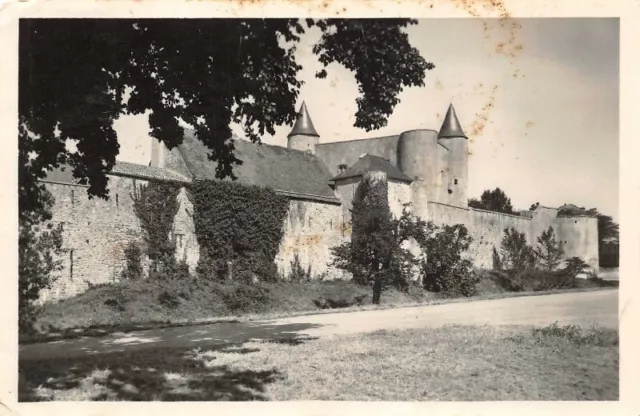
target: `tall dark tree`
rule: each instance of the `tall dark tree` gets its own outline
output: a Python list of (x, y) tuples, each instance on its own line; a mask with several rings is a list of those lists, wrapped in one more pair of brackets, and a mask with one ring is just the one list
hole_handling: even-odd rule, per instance
[(514, 214), (513, 208), (510, 200), (500, 188), (496, 188), (493, 190), (485, 190), (482, 194), (480, 200), (473, 198), (468, 201), (468, 205), (473, 208), (483, 209), (485, 210), (510, 214)]
[[(151, 136), (173, 148), (182, 142), (184, 132), (177, 119), (194, 126), (196, 135), (209, 149), (209, 159), (217, 164), (217, 177), (233, 176), (233, 166), (241, 162), (234, 157), (230, 123), (242, 123), (247, 137), (257, 142), (264, 133), (273, 134), (275, 126), (294, 123), (296, 113), (294, 108), (302, 83), (297, 76), (301, 67), (296, 60), (295, 50), (301, 36), (310, 28), (317, 28), (322, 35), (312, 50), (325, 67), (335, 62), (352, 71), (360, 88), (354, 125), (367, 131), (383, 127), (399, 101), (398, 96), (404, 87), (424, 85), (425, 72), (433, 68), (410, 43), (403, 29), (417, 22), (409, 19), (308, 19), (303, 22), (296, 19), (147, 19), (21, 19), (19, 31), (19, 106), (20, 214), (42, 208), (40, 179), (51, 169), (67, 163), (81, 184), (87, 184), (89, 196), (108, 197), (106, 173), (113, 168), (119, 147), (113, 123), (122, 114), (142, 114), (148, 111)], [(67, 142), (75, 143), (77, 152), (67, 151)], [(315, 75), (323, 79), (327, 74), (324, 69)]]
[(333, 265), (337, 267), (352, 273), (354, 281), (361, 284), (371, 284), (373, 291), (373, 303), (378, 305), (383, 290), (395, 281), (393, 267), (401, 247), (396, 231), (397, 227), (391, 213), (388, 201), (388, 186), (386, 178), (371, 176), (363, 179), (358, 188), (353, 202), (352, 215), (352, 233), (351, 240), (333, 249), (334, 259)]

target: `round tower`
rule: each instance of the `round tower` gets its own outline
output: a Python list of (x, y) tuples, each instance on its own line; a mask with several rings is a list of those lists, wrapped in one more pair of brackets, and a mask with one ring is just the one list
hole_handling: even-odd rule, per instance
[(315, 155), (315, 147), (319, 142), (319, 136), (314, 127), (310, 117), (305, 103), (303, 102), (297, 116), (296, 121), (292, 130), (288, 136), (288, 148), (308, 152)]
[(401, 134), (398, 141), (398, 168), (413, 180), (411, 185), (413, 198), (413, 212), (418, 216), (426, 220), (428, 211), (427, 201), (434, 201), (437, 191), (438, 176), (437, 143), (437, 132), (429, 129), (408, 131)]
[(468, 139), (463, 130), (459, 122), (452, 104), (451, 104), (447, 112), (438, 136), (438, 142), (448, 150), (448, 162), (449, 174), (445, 185), (447, 193), (443, 193), (444, 200), (451, 205), (463, 207), (468, 207), (467, 189), (468, 185)]

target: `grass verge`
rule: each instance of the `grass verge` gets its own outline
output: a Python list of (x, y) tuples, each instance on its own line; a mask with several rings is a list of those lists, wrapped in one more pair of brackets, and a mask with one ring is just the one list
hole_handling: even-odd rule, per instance
[(454, 326), (437, 329), (405, 330), (316, 339), (305, 338), (255, 341), (212, 348), (154, 348), (138, 351), (102, 354), (80, 358), (20, 362), (21, 382), (19, 388), (19, 401), (64, 400), (190, 401), (203, 400), (358, 400), (412, 401), (451, 400), (460, 401), (483, 400), (618, 400), (618, 334), (616, 330), (553, 325), (545, 328), (467, 327)]
[[(464, 301), (592, 290), (612, 286), (618, 282), (581, 281), (572, 289), (510, 292), (503, 289), (493, 274), (487, 273), (478, 285), (479, 295), (468, 298), (449, 298), (425, 291), (414, 285), (405, 292), (392, 289), (383, 293), (381, 305), (371, 305), (370, 289), (343, 281), (316, 281), (295, 283), (287, 282), (255, 285), (239, 284), (222, 284), (193, 279), (160, 281), (126, 281), (92, 288), (78, 296), (55, 303), (45, 304), (35, 325), (35, 332), (19, 335), (22, 344), (88, 336), (101, 336), (116, 332), (126, 332), (147, 329), (241, 320), (264, 319), (310, 314), (355, 311), (436, 304)], [(341, 307), (323, 309), (328, 298)]]

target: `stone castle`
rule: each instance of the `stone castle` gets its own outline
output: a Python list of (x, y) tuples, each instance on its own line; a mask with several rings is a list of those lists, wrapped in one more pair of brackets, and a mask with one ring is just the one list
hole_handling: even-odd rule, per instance
[[(287, 148), (234, 139), (236, 157), (245, 163), (234, 168), (238, 183), (268, 187), (289, 198), (289, 210), (284, 225), (284, 234), (276, 260), (280, 272), (286, 275), (296, 254), (305, 269), (310, 268), (312, 276), (341, 277), (342, 273), (330, 269), (331, 248), (350, 238), (350, 210), (357, 186), (364, 176), (373, 173), (387, 176), (390, 209), (395, 216), (401, 215), (404, 206), (408, 204), (415, 214), (438, 225), (465, 224), (473, 238), (470, 254), (476, 267), (491, 268), (493, 248), (499, 249), (505, 228), (513, 228), (524, 233), (531, 244), (550, 225), (562, 245), (566, 257), (580, 256), (598, 273), (598, 219), (586, 216), (558, 216), (559, 209), (539, 206), (533, 211), (521, 211), (518, 216), (468, 208), (468, 140), (458, 120), (454, 108), (450, 106), (439, 131), (424, 129), (406, 131), (398, 135), (322, 144), (304, 102), (289, 137)], [(68, 169), (52, 171), (44, 181), (55, 198), (53, 221), (64, 224), (64, 268), (52, 289), (43, 292), (41, 300), (65, 298), (86, 290), (90, 285), (118, 281), (126, 264), (123, 250), (131, 242), (143, 242), (143, 233), (133, 208), (132, 194), (137, 186), (154, 181), (167, 181), (185, 185), (198, 180), (215, 180), (216, 164), (207, 160), (208, 149), (187, 129), (182, 145), (170, 150), (152, 138), (152, 155), (149, 165), (118, 162), (109, 175), (110, 200), (88, 199), (85, 186), (77, 184)], [(185, 260), (193, 272), (197, 264), (199, 253), (189, 200), (184, 186), (179, 195), (180, 209), (174, 221), (173, 237), (177, 244), (176, 257)]]

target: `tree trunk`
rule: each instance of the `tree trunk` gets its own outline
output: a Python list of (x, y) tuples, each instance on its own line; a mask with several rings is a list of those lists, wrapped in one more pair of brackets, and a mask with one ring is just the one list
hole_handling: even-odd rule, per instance
[(382, 280), (380, 276), (376, 276), (374, 281), (373, 288), (373, 296), (372, 303), (378, 305), (380, 302), (381, 293), (382, 289)]

